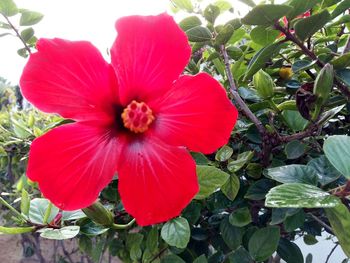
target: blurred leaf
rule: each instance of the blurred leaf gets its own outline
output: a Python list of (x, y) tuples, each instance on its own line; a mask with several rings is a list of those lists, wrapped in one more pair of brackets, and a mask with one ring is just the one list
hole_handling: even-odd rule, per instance
[(288, 14), (292, 9), (293, 8), (287, 5), (278, 5), (266, 4), (264, 5), (258, 5), (256, 6), (244, 17), (241, 20), (243, 24), (252, 25), (273, 25), (276, 20)]
[(306, 18), (301, 19), (296, 22), (294, 26), (295, 30), (295, 34), (297, 35), (299, 39), (303, 41), (310, 37), (323, 27), (331, 18), (329, 12), (325, 9), (324, 11)]
[(328, 139), (324, 142), (323, 149), (325, 154), (327, 158), (334, 167), (347, 178), (350, 179), (350, 136), (344, 135), (335, 135), (327, 138)]
[(301, 208), (297, 213), (293, 215), (286, 218), (284, 222), (284, 227), (287, 232), (291, 232), (299, 228), (303, 227), (305, 220), (305, 214), (303, 210)]
[(231, 37), (234, 32), (234, 28), (229, 24), (228, 24), (224, 26), (222, 30), (221, 29), (215, 39), (215, 43), (218, 45), (223, 45), (225, 44), (229, 41)]
[(0, 226), (0, 234), (20, 234), (32, 232), (36, 231), (34, 226), (26, 227), (6, 227)]
[(174, 254), (169, 254), (171, 255), (166, 255), (166, 256), (162, 258), (160, 262), (163, 263), (185, 263), (185, 261), (183, 260), (178, 256)]
[(193, 262), (194, 263), (207, 263), (208, 262), (206, 257), (204, 254), (196, 258)]
[(229, 179), (226, 182), (226, 183), (221, 186), (221, 190), (225, 195), (226, 197), (232, 201), (236, 198), (237, 195), (240, 188), (240, 182), (238, 177), (234, 175), (230, 175)]
[(329, 221), (332, 227), (332, 229), (337, 237), (342, 248), (345, 254), (349, 257), (350, 257), (350, 232), (348, 231), (344, 231), (350, 229), (350, 213), (347, 207), (343, 204), (340, 204), (335, 207), (325, 209), (326, 214)]
[(324, 155), (323, 155), (318, 158), (313, 159), (309, 161), (307, 165), (315, 170), (318, 178), (318, 182), (323, 186), (335, 181), (341, 176), (341, 175), (342, 174), (335, 169)]
[(82, 233), (88, 236), (95, 236), (100, 235), (104, 233), (110, 229), (105, 227), (104, 226), (95, 224), (95, 223), (90, 220), (87, 220), (87, 223), (83, 224), (80, 229), (81, 233)]
[(34, 31), (33, 28), (29, 27), (31, 28), (24, 29), (20, 34), (23, 40), (26, 42), (31, 39), (34, 35)]
[[(41, 198), (35, 198), (30, 201), (29, 218), (29, 219), (32, 223), (39, 224), (44, 224), (43, 220), (44, 218), (45, 213), (49, 205), (49, 201), (47, 199)], [(56, 206), (53, 205), (50, 212), (47, 222), (51, 222), (55, 217), (58, 214), (59, 210)]]
[(215, 159), (218, 161), (222, 162), (226, 161), (231, 157), (233, 153), (233, 149), (230, 147), (226, 145), (224, 146), (218, 150), (215, 156)]
[(212, 39), (212, 35), (208, 28), (201, 26), (196, 26), (186, 31), (189, 41), (194, 42), (203, 42), (208, 41)]
[(286, 183), (272, 188), (266, 196), (265, 205), (268, 207), (275, 207), (314, 208), (334, 207), (340, 203), (339, 199), (335, 197), (315, 186), (306, 184), (298, 183)]
[(285, 148), (285, 152), (287, 157), (287, 159), (295, 159), (299, 158), (304, 155), (306, 148), (305, 144), (297, 140), (295, 140), (286, 144)]
[(331, 14), (331, 18), (333, 19), (349, 9), (350, 7), (350, 0), (345, 0), (341, 1), (339, 4), (338, 3), (336, 7)]
[(308, 124), (309, 122), (305, 119), (303, 118), (299, 112), (300, 111), (290, 110), (284, 110), (282, 113), (284, 119), (289, 127), (290, 128), (295, 132), (304, 130)]
[(350, 86), (350, 70), (348, 69), (340, 69), (342, 70), (337, 70), (336, 73), (339, 78), (348, 86)]
[(30, 26), (36, 24), (42, 20), (44, 15), (38, 12), (28, 10), (24, 10), (21, 15), (20, 22), (20, 26)]
[(221, 13), (222, 13), (229, 10), (232, 11), (233, 11), (233, 8), (230, 2), (229, 1), (221, 0), (217, 0), (219, 1), (215, 1), (214, 4), (215, 6), (219, 7)]
[(197, 152), (191, 152), (191, 155), (192, 157), (195, 161), (197, 165), (205, 165), (209, 164), (209, 161), (205, 155), (201, 153)]
[(304, 260), (303, 255), (299, 247), (294, 243), (285, 238), (281, 238), (279, 241), (279, 242), (277, 250), (278, 255), (285, 261), (288, 263), (304, 263)]
[(20, 204), (21, 213), (27, 216), (29, 216), (30, 200), (30, 198), (28, 193), (23, 187), (21, 197), (21, 206)]
[(246, 33), (244, 29), (242, 28), (238, 28), (240, 29), (235, 30), (233, 34), (228, 42), (230, 44), (234, 44), (239, 41), (242, 41), (243, 38)]
[(179, 22), (179, 26), (180, 26), (182, 30), (186, 31), (194, 27), (199, 26), (202, 24), (201, 20), (196, 16), (190, 16), (185, 18)]
[(350, 52), (342, 55), (331, 61), (331, 63), (334, 67), (336, 69), (340, 69), (345, 68), (349, 66), (350, 66)]
[(219, 188), (228, 180), (229, 176), (230, 175), (226, 173), (219, 169), (212, 166), (197, 165), (197, 173), (200, 189), (199, 191), (195, 197), (195, 199), (203, 199), (207, 197), (213, 193)]
[(79, 233), (80, 227), (78, 226), (66, 226), (59, 229), (47, 228), (37, 231), (41, 233), (40, 236), (41, 237), (49, 239), (57, 240), (61, 240), (70, 239), (78, 235)]
[(267, 175), (268, 177), (281, 183), (302, 183), (314, 185), (317, 185), (317, 175), (315, 170), (309, 166), (296, 164), (291, 164), (293, 165), (287, 165), (278, 167), (270, 168), (267, 171)]
[(147, 236), (147, 240), (146, 245), (149, 250), (152, 253), (150, 254), (155, 254), (158, 250), (159, 241), (158, 243), (159, 237), (158, 230), (156, 226), (153, 226), (149, 232)]
[(314, 65), (316, 64), (316, 60), (312, 61), (306, 60), (298, 60), (293, 63), (292, 68), (293, 72), (296, 73), (300, 71), (305, 71), (303, 70), (310, 69)]
[(260, 45), (265, 46), (270, 44), (274, 42), (280, 34), (280, 32), (271, 28), (267, 28), (263, 26), (258, 26), (254, 28), (253, 28), (251, 32), (250, 33), (251, 39), (256, 43)]
[(214, 24), (216, 19), (220, 14), (220, 8), (217, 6), (210, 4), (205, 8), (205, 9), (203, 14), (206, 20), (212, 24)]
[(0, 3), (0, 13), (4, 15), (9, 17), (17, 14), (18, 13), (18, 9), (14, 1), (10, 0), (1, 0)]
[(185, 218), (178, 217), (169, 221), (164, 224), (161, 230), (161, 236), (170, 246), (174, 246), (180, 248), (186, 248), (187, 245), (190, 239), (190, 228), (188, 222)]
[(277, 249), (280, 237), (280, 232), (279, 227), (271, 226), (272, 227), (267, 227), (259, 229), (253, 234), (249, 241), (249, 245), (248, 246), (249, 252), (253, 259), (257, 261), (264, 261), (268, 259)]
[(236, 210), (230, 214), (229, 219), (230, 224), (234, 225), (235, 226), (242, 227), (248, 225), (252, 220), (249, 208), (248, 207), (244, 207)]
[(306, 235), (304, 235), (303, 240), (305, 244), (309, 245), (313, 245), (317, 243), (318, 243), (318, 241), (315, 236), (308, 234)]
[(251, 7), (255, 7), (256, 5), (254, 1), (252, 0), (238, 0), (241, 2)]
[(235, 172), (239, 170), (253, 158), (254, 154), (252, 151), (248, 151), (238, 154), (237, 159), (235, 160), (229, 161), (228, 166), (227, 164), (227, 169), (231, 172)]
[(192, 12), (193, 10), (193, 6), (191, 0), (171, 0), (172, 3), (177, 7), (183, 10), (185, 10), (189, 12)]
[(292, 19), (299, 15), (300, 15), (311, 9), (315, 7), (315, 5), (319, 3), (321, 1), (317, 0), (301, 0), (303, 1), (297, 0), (292, 0), (288, 2), (288, 5), (292, 6), (294, 8), (287, 14), (288, 19)]
[(75, 220), (83, 218), (87, 217), (86, 216), (83, 212), (82, 210), (75, 210), (73, 211), (62, 211), (62, 217), (61, 219), (62, 221)]
[(228, 258), (229, 258), (229, 262), (232, 263), (252, 263), (254, 262), (249, 253), (243, 246), (241, 246), (237, 249), (232, 253), (231, 252)]

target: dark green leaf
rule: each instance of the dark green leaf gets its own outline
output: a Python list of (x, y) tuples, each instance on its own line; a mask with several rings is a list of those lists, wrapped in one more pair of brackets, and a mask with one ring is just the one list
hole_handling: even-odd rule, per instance
[(342, 55), (331, 61), (332, 66), (333, 64), (334, 69), (340, 69), (345, 68), (349, 66), (350, 66), (350, 52)]
[(230, 224), (231, 224), (238, 227), (242, 227), (248, 225), (252, 220), (249, 208), (248, 207), (244, 207), (236, 210), (230, 214), (229, 219)]
[(322, 190), (315, 186), (306, 184), (296, 183), (288, 183), (272, 188), (266, 196), (265, 205), (268, 207), (281, 207), (308, 208), (312, 208), (333, 207), (339, 204), (339, 199)]
[(278, 255), (285, 261), (288, 263), (304, 263), (303, 255), (299, 247), (294, 243), (285, 238), (281, 238), (279, 242), (279, 244), (277, 250)]
[(331, 164), (325, 156), (321, 156), (321, 157), (313, 159), (308, 163), (308, 166), (312, 167), (316, 172), (318, 178), (318, 182), (323, 186), (324, 186), (338, 179), (341, 175), (341, 173), (336, 170)]
[(303, 1), (297, 0), (292, 0), (287, 4), (293, 7), (293, 10), (287, 14), (288, 19), (292, 19), (299, 15), (300, 15), (313, 8), (314, 8), (315, 5), (321, 1), (317, 0), (301, 0)]
[(174, 254), (169, 254), (171, 255), (166, 255), (166, 256), (162, 258), (160, 262), (163, 263), (185, 263), (185, 261), (183, 260), (178, 256)]
[(179, 25), (182, 29), (182, 30), (186, 31), (194, 27), (199, 26), (202, 24), (201, 20), (196, 16), (189, 16), (191, 17), (187, 17), (180, 22)]
[(340, 69), (342, 70), (337, 70), (336, 73), (339, 78), (348, 86), (350, 86), (350, 70), (348, 69)]
[(170, 246), (174, 246), (180, 248), (186, 248), (187, 245), (190, 239), (190, 228), (188, 222), (185, 218), (178, 217), (178, 218), (173, 219), (164, 224), (161, 230), (161, 236)]
[(227, 43), (230, 39), (234, 31), (234, 28), (229, 24), (228, 24), (224, 26), (222, 30), (221, 29), (215, 39), (215, 44), (219, 45), (223, 45)]
[(236, 249), (241, 245), (244, 232), (244, 229), (239, 227), (234, 226), (229, 223), (229, 221), (228, 217), (227, 217), (222, 220), (222, 221), (220, 225), (220, 229), (222, 237), (225, 242), (230, 249)]
[(226, 182), (226, 183), (221, 186), (221, 190), (225, 195), (226, 197), (232, 201), (236, 198), (237, 195), (240, 188), (240, 182), (238, 177), (234, 175), (231, 175), (227, 181)]
[(303, 118), (299, 112), (300, 111), (288, 110), (284, 110), (282, 113), (283, 117), (287, 124), (293, 131), (298, 132), (296, 131), (301, 131), (305, 129), (309, 122), (305, 119)]
[(342, 1), (338, 4), (337, 5), (335, 9), (334, 10), (331, 15), (332, 19), (333, 19), (349, 9), (350, 7), (350, 0), (344, 0)]
[(335, 136), (330, 136), (325, 142), (323, 148), (324, 151), (327, 158), (334, 167), (347, 178), (350, 179), (350, 136), (344, 135), (333, 135)]
[(284, 226), (286, 231), (289, 232), (291, 232), (297, 229), (297, 228), (301, 228), (303, 226), (305, 219), (305, 214), (303, 210), (301, 209), (300, 208), (299, 212), (293, 215), (286, 218), (284, 222)]
[(256, 6), (244, 17), (241, 20), (243, 24), (252, 25), (273, 25), (275, 21), (281, 18), (289, 13), (292, 9), (293, 8), (287, 5), (275, 5), (267, 4), (265, 5), (258, 5)]
[(255, 200), (260, 200), (264, 199), (269, 190), (274, 186), (274, 185), (273, 181), (266, 179), (262, 179), (257, 181), (249, 187), (247, 192), (244, 197), (248, 199)]
[(208, 28), (201, 26), (196, 26), (186, 31), (189, 41), (194, 42), (204, 42), (212, 39), (212, 35)]
[(314, 245), (314, 244), (318, 243), (318, 241), (314, 235), (308, 234), (306, 235), (304, 235), (303, 240), (305, 244), (310, 245)]
[(197, 173), (200, 189), (196, 196), (195, 195), (195, 199), (203, 199), (207, 197), (211, 194), (213, 193), (219, 188), (228, 180), (229, 176), (230, 175), (226, 173), (219, 169), (212, 166), (197, 165)]
[(252, 236), (249, 241), (248, 248), (249, 248), (249, 252), (253, 259), (257, 261), (264, 261), (268, 259), (277, 249), (280, 237), (280, 232), (279, 227), (276, 227), (272, 226), (270, 227), (262, 228), (257, 230)]
[(193, 262), (194, 263), (207, 263), (208, 262), (207, 259), (204, 254), (196, 258)]
[(268, 45), (272, 43), (276, 40), (280, 33), (280, 32), (271, 28), (267, 28), (263, 26), (258, 26), (254, 28), (253, 28), (250, 34), (252, 40), (256, 43), (260, 45), (264, 46)]
[(34, 35), (34, 31), (33, 28), (29, 27), (31, 28), (24, 29), (20, 34), (22, 38), (25, 42), (29, 41)]
[(214, 23), (216, 19), (220, 14), (220, 8), (217, 6), (210, 4), (205, 8), (204, 12), (204, 16), (206, 20), (212, 24), (214, 24)]
[(306, 60), (298, 60), (293, 63), (292, 68), (293, 72), (296, 73), (300, 71), (305, 71), (303, 70), (309, 69), (315, 65), (316, 61), (317, 60), (312, 61)]
[(235, 250), (232, 254), (229, 255), (229, 262), (232, 263), (252, 263), (254, 262), (247, 250), (244, 247), (240, 246), (239, 248)]
[(285, 148), (285, 152), (287, 157), (287, 159), (295, 159), (299, 158), (304, 155), (306, 148), (305, 144), (300, 141), (296, 140), (295, 140), (286, 144)]
[(294, 28), (295, 28), (295, 32), (299, 39), (303, 41), (310, 37), (323, 27), (331, 18), (330, 15), (327, 10), (324, 10), (324, 11), (306, 18), (301, 19), (295, 23)]
[(271, 168), (267, 170), (267, 175), (268, 177), (281, 183), (303, 183), (307, 184), (316, 185), (318, 180), (316, 172), (313, 168), (310, 167), (305, 165), (293, 164), (294, 165), (289, 165), (278, 167)]

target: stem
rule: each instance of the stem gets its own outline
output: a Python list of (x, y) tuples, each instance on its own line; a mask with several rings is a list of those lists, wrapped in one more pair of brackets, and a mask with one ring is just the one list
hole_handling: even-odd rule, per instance
[(26, 221), (27, 221), (27, 218), (20, 213), (13, 207), (4, 199), (0, 196), (0, 203), (1, 203), (5, 206), (17, 216), (20, 218), (21, 218)]
[[(322, 68), (323, 68), (325, 64), (320, 60), (318, 58), (313, 52), (309, 49), (298, 39), (287, 29), (282, 26), (277, 22), (275, 24), (275, 28), (280, 31), (285, 35), (286, 39), (291, 41), (297, 45), (303, 52), (304, 54), (308, 56), (313, 60), (315, 60), (317, 65)], [(349, 88), (345, 85), (335, 76), (334, 78), (334, 82), (338, 87), (343, 94), (348, 98), (346, 99), (350, 99), (350, 92)]]
[(127, 229), (132, 226), (135, 222), (137, 220), (133, 219), (130, 222), (124, 225), (122, 224), (114, 224), (110, 226), (112, 227), (110, 228), (119, 230), (123, 229)]
[(333, 232), (332, 228), (316, 216), (309, 212), (308, 215), (309, 215), (322, 226), (326, 229), (331, 233), (333, 233)]
[(49, 222), (47, 222), (51, 213), (52, 207), (52, 203), (50, 202), (49, 201), (48, 206), (46, 209), (43, 220), (43, 224), (47, 224)]
[(13, 29), (16, 34), (16, 36), (20, 39), (28, 53), (31, 54), (31, 52), (30, 48), (24, 40), (17, 29), (12, 23), (6, 15), (2, 14), (5, 19), (12, 29)]
[(336, 243), (336, 244), (332, 249), (328, 255), (326, 260), (325, 263), (328, 263), (331, 256), (337, 247), (338, 247), (339, 243)]
[(225, 65), (225, 69), (229, 83), (230, 88), (230, 92), (232, 95), (234, 100), (238, 105), (239, 108), (243, 113), (246, 116), (254, 123), (258, 130), (260, 134), (265, 134), (265, 128), (261, 122), (252, 112), (245, 103), (240, 96), (231, 71), (230, 66), (228, 55), (227, 53), (224, 45), (221, 46), (221, 51), (223, 56)]
[(345, 47), (343, 51), (343, 54), (348, 53), (350, 50), (350, 34), (349, 36), (346, 43)]

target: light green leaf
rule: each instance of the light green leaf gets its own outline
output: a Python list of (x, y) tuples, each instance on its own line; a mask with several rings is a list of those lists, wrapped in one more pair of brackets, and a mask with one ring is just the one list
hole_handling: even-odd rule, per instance
[(347, 207), (343, 204), (340, 204), (335, 207), (325, 209), (326, 214), (329, 221), (335, 234), (336, 235), (343, 250), (345, 254), (349, 257), (350, 257), (350, 232), (348, 231), (350, 228), (350, 213)]
[(228, 166), (227, 164), (227, 169), (231, 172), (235, 172), (239, 170), (253, 158), (254, 154), (252, 151), (248, 151), (238, 154), (237, 159), (235, 160), (229, 161)]
[(30, 26), (36, 24), (42, 20), (44, 16), (44, 15), (38, 12), (28, 10), (24, 10), (21, 15), (20, 21), (20, 25), (23, 26)]
[(207, 197), (216, 191), (228, 180), (229, 176), (230, 175), (226, 173), (219, 169), (212, 166), (198, 165), (197, 168), (197, 173), (200, 189), (199, 191), (195, 197), (195, 199), (203, 199)]
[(226, 197), (232, 201), (236, 198), (237, 195), (240, 188), (240, 181), (238, 177), (234, 175), (231, 175), (227, 181), (226, 182), (226, 183), (221, 186), (221, 190), (225, 195)]
[(338, 57), (331, 61), (332, 66), (333, 64), (334, 69), (340, 69), (345, 68), (349, 66), (350, 66), (350, 52), (348, 53), (346, 53)]
[(288, 160), (289, 159), (296, 159), (304, 155), (306, 148), (305, 144), (300, 141), (296, 140), (295, 140), (286, 144), (284, 151), (285, 151)]
[(275, 21), (281, 18), (289, 13), (292, 9), (293, 8), (287, 5), (277, 5), (267, 4), (265, 5), (258, 5), (256, 6), (244, 17), (241, 20), (243, 24), (252, 25), (273, 25)]
[(36, 231), (34, 226), (28, 227), (6, 227), (0, 226), (0, 234), (20, 234), (32, 232)]
[(219, 1), (215, 1), (214, 4), (215, 6), (219, 7), (220, 11), (220, 13), (222, 13), (229, 10), (232, 11), (233, 11), (233, 8), (230, 2), (223, 0), (217, 0)]
[(302, 183), (306, 184), (317, 185), (318, 178), (315, 170), (309, 166), (296, 164), (291, 164), (293, 165), (288, 165), (284, 166), (271, 168), (267, 170), (267, 175), (268, 177), (281, 183)]
[(1, 0), (0, 3), (0, 13), (4, 15), (9, 17), (17, 14), (18, 13), (18, 9), (14, 1), (12, 0)]
[(250, 33), (251, 39), (256, 43), (260, 45), (265, 46), (270, 44), (274, 42), (280, 34), (280, 32), (271, 28), (267, 28), (263, 26), (258, 26), (254, 28), (253, 28), (251, 32)]
[(174, 5), (180, 9), (185, 10), (189, 12), (192, 12), (193, 10), (193, 6), (191, 0), (171, 0), (171, 1)]
[(178, 217), (178, 218), (173, 219), (164, 224), (161, 230), (161, 236), (170, 246), (174, 246), (178, 248), (186, 248), (187, 245), (190, 239), (190, 228), (188, 222), (185, 218)]
[(47, 228), (37, 231), (41, 233), (40, 236), (44, 238), (56, 240), (59, 240), (70, 239), (78, 235), (79, 233), (80, 227), (78, 226), (67, 226), (59, 229)]
[[(44, 222), (43, 221), (45, 213), (49, 205), (49, 201), (47, 199), (43, 198), (36, 198), (32, 200), (31, 200), (30, 204), (29, 215), (29, 220), (33, 223), (39, 224), (43, 224)], [(50, 213), (48, 217), (47, 222), (51, 222), (59, 212), (59, 209), (53, 205), (51, 209)]]
[(85, 212), (84, 214), (82, 210), (76, 210), (72, 211), (62, 211), (62, 217), (61, 219), (62, 221), (75, 220), (79, 219), (84, 218), (86, 217)]
[(335, 136), (331, 136), (324, 142), (323, 149), (325, 154), (327, 158), (334, 167), (347, 178), (350, 179), (350, 136), (344, 135), (333, 135)]
[(233, 153), (233, 149), (230, 147), (226, 145), (224, 146), (218, 150), (215, 156), (215, 159), (218, 161), (222, 162), (226, 161), (231, 157)]
[(315, 208), (334, 207), (340, 203), (339, 199), (320, 189), (318, 187), (306, 184), (296, 183), (289, 183), (280, 185), (271, 189), (266, 196), (265, 205), (268, 207), (278, 207), (311, 208)]
[(20, 204), (21, 213), (27, 216), (29, 215), (30, 202), (30, 198), (28, 193), (23, 187), (21, 197), (21, 206)]
[(330, 15), (327, 10), (324, 10), (324, 11), (306, 18), (301, 19), (295, 23), (294, 28), (295, 28), (295, 32), (299, 39), (303, 41), (310, 37), (314, 34), (324, 26), (325, 26), (327, 22), (331, 19)]
[(284, 110), (282, 113), (283, 116), (285, 121), (290, 128), (295, 132), (304, 130), (308, 124), (308, 121), (302, 117), (299, 111), (289, 110)]
[(280, 237), (280, 232), (279, 227), (271, 226), (259, 229), (255, 232), (254, 233), (250, 239), (248, 245), (249, 252), (253, 259), (260, 262), (263, 261), (267, 260), (277, 249)]

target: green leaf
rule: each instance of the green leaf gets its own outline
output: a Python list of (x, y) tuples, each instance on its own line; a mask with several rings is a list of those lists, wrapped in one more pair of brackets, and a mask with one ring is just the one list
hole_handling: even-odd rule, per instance
[(343, 250), (345, 254), (349, 257), (350, 257), (350, 232), (346, 230), (350, 229), (350, 213), (347, 207), (343, 204), (340, 204), (335, 207), (325, 209), (326, 214), (329, 221), (335, 234), (336, 235)]
[(195, 199), (203, 199), (207, 197), (213, 193), (219, 188), (228, 180), (229, 176), (230, 175), (226, 173), (219, 169), (212, 166), (197, 165), (197, 173), (200, 189), (199, 191), (195, 197)]
[(295, 32), (299, 39), (303, 41), (310, 37), (314, 34), (324, 26), (325, 26), (327, 22), (331, 19), (329, 12), (325, 9), (324, 11), (306, 18), (301, 19), (295, 23), (294, 28), (295, 28)]
[(334, 69), (340, 69), (345, 68), (349, 66), (350, 66), (350, 52), (348, 53), (346, 53), (338, 57), (331, 61), (332, 66), (333, 64)]
[(303, 255), (299, 247), (294, 243), (285, 238), (281, 238), (279, 242), (279, 244), (277, 250), (278, 255), (286, 262), (291, 263), (304, 263), (304, 260)]
[(32, 232), (36, 231), (34, 226), (28, 227), (6, 227), (0, 226), (0, 234), (20, 234)]
[(256, 72), (265, 67), (265, 63), (269, 60), (274, 57), (276, 53), (278, 53), (281, 47), (281, 43), (275, 43), (264, 47), (257, 52), (252, 59), (249, 64), (246, 73), (244, 77), (244, 81), (248, 79), (253, 76)]
[(231, 172), (235, 172), (239, 170), (253, 158), (254, 154), (252, 151), (248, 151), (238, 154), (237, 159), (235, 160), (229, 161), (228, 166), (227, 164), (227, 169)]
[(300, 209), (296, 208), (273, 208), (272, 211), (271, 221), (270, 224), (273, 225), (280, 224), (285, 221), (288, 217), (292, 216), (297, 213), (298, 213)]
[(234, 32), (234, 28), (229, 24), (226, 24), (219, 32), (215, 39), (215, 44), (219, 45), (223, 45), (227, 43), (230, 39)]
[(233, 8), (230, 2), (223, 0), (217, 0), (219, 1), (215, 1), (214, 4), (216, 6), (220, 9), (220, 13), (222, 13), (229, 10), (232, 11), (233, 11)]
[(229, 248), (234, 250), (238, 248), (241, 244), (244, 233), (244, 229), (239, 227), (234, 226), (229, 223), (229, 221), (228, 217), (226, 217), (221, 221), (220, 226), (220, 231), (223, 239)]
[(215, 159), (220, 162), (222, 162), (226, 161), (231, 157), (233, 153), (233, 149), (230, 147), (226, 145), (224, 146), (218, 150), (215, 156)]
[(234, 253), (228, 253), (230, 254), (228, 258), (230, 263), (253, 263), (253, 260), (250, 255), (248, 251), (242, 246), (240, 246), (240, 247), (233, 252)]
[(314, 208), (334, 207), (340, 203), (339, 199), (320, 189), (318, 187), (306, 184), (296, 183), (288, 183), (272, 188), (266, 196), (265, 205), (268, 207), (275, 207)]
[(230, 224), (234, 225), (235, 226), (242, 227), (248, 225), (252, 220), (250, 211), (248, 207), (244, 207), (236, 210), (230, 214), (229, 219)]
[(318, 241), (314, 235), (308, 234), (303, 236), (303, 240), (306, 245), (313, 245), (317, 243), (318, 243)]
[(311, 160), (307, 165), (315, 170), (318, 178), (318, 182), (323, 186), (335, 181), (341, 176), (341, 173), (336, 170), (331, 164), (325, 156), (323, 154), (323, 156)]
[(256, 6), (244, 17), (241, 20), (243, 24), (252, 25), (273, 25), (275, 21), (281, 18), (289, 13), (292, 9), (293, 8), (287, 5), (275, 5), (267, 4), (265, 5), (258, 5)]
[(206, 257), (203, 253), (202, 255), (196, 258), (193, 262), (194, 263), (207, 263), (208, 262)]
[(348, 86), (350, 86), (350, 70), (348, 69), (340, 69), (342, 70), (337, 70), (336, 73), (339, 78)]
[(62, 211), (62, 216), (61, 220), (64, 221), (75, 220), (79, 219), (84, 218), (86, 217), (85, 212), (84, 214), (82, 210), (76, 210), (72, 211)]
[(335, 136), (331, 136), (324, 142), (323, 149), (325, 154), (327, 158), (334, 167), (347, 178), (350, 179), (350, 136), (344, 135), (333, 135)]
[(288, 20), (290, 20), (301, 14), (302, 14), (314, 7), (314, 6), (321, 1), (317, 0), (292, 0), (287, 4), (293, 7), (293, 10), (287, 14)]
[(296, 140), (289, 142), (285, 147), (284, 151), (285, 151), (288, 160), (289, 159), (295, 159), (299, 158), (304, 155), (306, 148), (305, 144), (300, 141)]
[(166, 255), (166, 256), (162, 258), (160, 262), (163, 263), (185, 263), (185, 261), (178, 256), (174, 254), (169, 254), (171, 255)]
[(41, 233), (40, 236), (44, 238), (56, 240), (59, 240), (70, 239), (78, 235), (79, 233), (80, 227), (78, 226), (66, 226), (59, 229), (47, 228), (37, 231)]
[(300, 71), (303, 71), (307, 69), (309, 69), (315, 65), (317, 61), (315, 60), (311, 61), (307, 60), (298, 60), (294, 62), (292, 66), (292, 70), (295, 74), (296, 73)]
[(182, 30), (186, 31), (194, 27), (199, 26), (202, 24), (201, 20), (196, 16), (189, 16), (191, 17), (187, 17), (180, 22), (179, 21), (179, 26), (180, 26)]
[(21, 197), (21, 206), (20, 204), (21, 213), (27, 216), (29, 215), (30, 202), (30, 198), (28, 193), (23, 187)]
[(246, 33), (244, 29), (242, 28), (238, 28), (240, 29), (235, 30), (233, 34), (228, 42), (230, 44), (234, 44), (239, 41), (244, 37)]
[(280, 34), (280, 32), (271, 28), (267, 28), (263, 26), (258, 26), (254, 28), (253, 28), (251, 32), (250, 33), (251, 39), (256, 43), (260, 45), (265, 46), (270, 44), (274, 42)]
[(297, 213), (293, 215), (286, 218), (284, 222), (284, 227), (287, 232), (291, 232), (297, 229), (297, 228), (301, 228), (304, 224), (305, 220), (305, 214), (303, 210), (301, 208)]
[(178, 248), (186, 248), (187, 245), (190, 239), (190, 227), (187, 220), (184, 218), (179, 217), (174, 219), (173, 219), (164, 224), (161, 230), (161, 236), (170, 246), (174, 246)]
[(260, 261), (264, 261), (268, 259), (277, 249), (280, 237), (280, 232), (279, 227), (272, 226), (270, 227), (262, 228), (257, 230), (252, 236), (249, 241), (248, 247), (250, 255), (251, 255), (253, 259), (260, 262)]
[(252, 0), (238, 0), (241, 2), (251, 7), (255, 7), (256, 5), (254, 1)]
[(271, 168), (267, 170), (267, 176), (272, 179), (281, 183), (302, 183), (306, 184), (317, 185), (318, 178), (315, 170), (309, 166), (296, 164), (291, 164), (293, 165), (288, 165), (284, 166)]
[(216, 19), (220, 14), (220, 8), (217, 6), (210, 4), (205, 8), (204, 13), (205, 14), (203, 14), (206, 20), (212, 24), (214, 24)]
[(333, 12), (332, 11), (331, 18), (333, 19), (340, 15), (341, 14), (346, 11), (350, 8), (350, 0), (344, 0), (338, 4), (337, 5)]
[(80, 230), (81, 232), (82, 233), (88, 236), (95, 236), (100, 235), (104, 233), (110, 229), (105, 227), (104, 226), (95, 224), (95, 223), (90, 220), (87, 220), (88, 223), (86, 223), (83, 225), (82, 225)]
[(284, 110), (282, 113), (283, 116), (285, 121), (290, 128), (295, 132), (304, 130), (308, 124), (308, 121), (302, 117), (299, 111), (289, 110)]
[(196, 26), (186, 31), (189, 41), (194, 42), (203, 42), (208, 41), (212, 39), (212, 35), (209, 29), (205, 27), (201, 26)]
[(25, 42), (29, 41), (34, 35), (34, 31), (33, 28), (29, 27), (31, 28), (24, 29), (20, 34), (22, 38)]
[(180, 9), (185, 10), (189, 12), (192, 12), (193, 10), (193, 6), (191, 0), (171, 0), (171, 1), (174, 5)]
[(244, 197), (251, 200), (260, 200), (264, 199), (269, 190), (274, 186), (274, 185), (273, 181), (266, 179), (262, 179), (257, 181), (249, 187)]
[(226, 197), (232, 201), (235, 200), (236, 197), (240, 188), (240, 181), (238, 177), (234, 175), (231, 175), (227, 181), (226, 182), (226, 183), (221, 186), (221, 190), (225, 195)]
[(30, 26), (36, 24), (42, 20), (44, 15), (38, 12), (28, 10), (24, 10), (21, 15), (20, 21), (20, 25), (23, 26)]
[(1, 0), (0, 3), (0, 13), (4, 15), (9, 17), (17, 14), (18, 13), (18, 9), (14, 1), (10, 0)]
[(195, 161), (197, 165), (205, 165), (209, 164), (209, 160), (208, 159), (204, 154), (197, 152), (190, 152), (190, 153), (192, 157)]
[[(32, 200), (31, 200), (30, 204), (29, 215), (29, 220), (33, 223), (40, 224), (44, 224), (43, 220), (44, 218), (45, 213), (49, 205), (49, 201), (47, 199), (41, 198), (36, 198)], [(58, 214), (59, 210), (56, 206), (52, 206), (50, 214), (48, 218), (47, 222), (51, 222), (55, 217)]]

